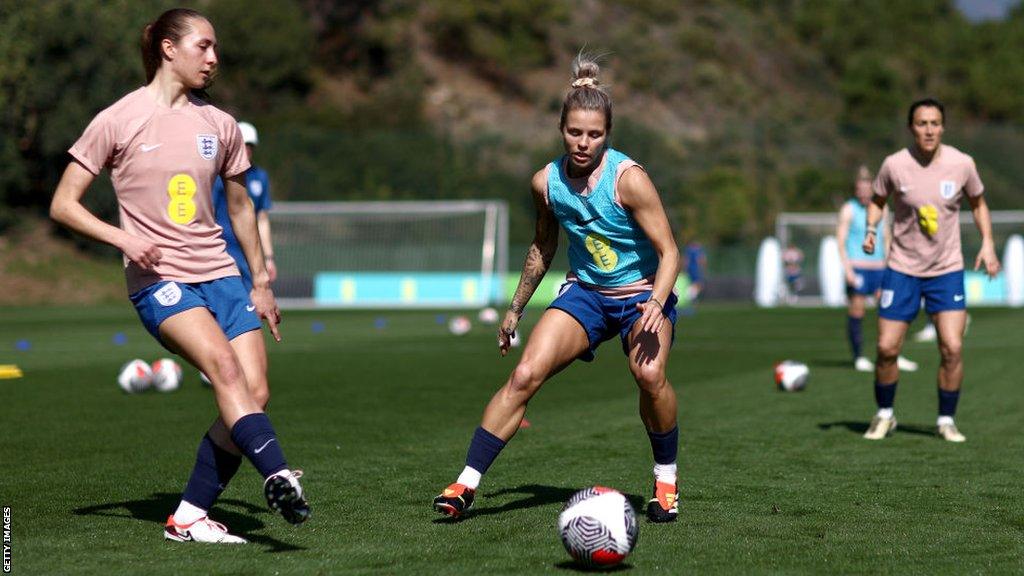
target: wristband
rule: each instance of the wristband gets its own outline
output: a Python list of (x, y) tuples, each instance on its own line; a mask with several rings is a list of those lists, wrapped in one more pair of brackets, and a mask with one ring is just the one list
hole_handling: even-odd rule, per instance
[(658, 309), (659, 311), (663, 310), (664, 306), (659, 300), (653, 297), (652, 297), (646, 302), (650, 302), (652, 301), (658, 304)]

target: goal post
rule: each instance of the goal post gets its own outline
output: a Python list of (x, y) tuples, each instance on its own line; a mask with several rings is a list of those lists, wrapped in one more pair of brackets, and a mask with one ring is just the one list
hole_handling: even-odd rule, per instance
[(508, 205), (502, 200), (468, 200), (464, 201), (311, 202), (277, 202), (269, 213), (278, 275), (273, 287), (281, 308), (468, 308), (492, 305), (504, 300), (504, 280), (508, 264)]
[[(804, 212), (783, 212), (776, 217), (775, 235), (770, 244), (773, 249), (763, 253), (767, 260), (758, 263), (757, 274), (758, 293), (755, 299), (762, 305), (788, 304), (837, 306), (845, 305), (845, 283), (836, 240), (837, 212), (814, 213)], [(970, 210), (964, 210), (958, 215), (965, 268), (965, 292), (969, 305), (1020, 305), (1024, 300), (1024, 256), (1019, 248), (1024, 234), (1024, 210), (990, 211), (995, 247), (1005, 270), (995, 278), (990, 280), (982, 271), (973, 271), (973, 263), (982, 243)], [(790, 267), (794, 266), (795, 255), (799, 256), (800, 282), (788, 281), (784, 261), (787, 248), (792, 248)]]

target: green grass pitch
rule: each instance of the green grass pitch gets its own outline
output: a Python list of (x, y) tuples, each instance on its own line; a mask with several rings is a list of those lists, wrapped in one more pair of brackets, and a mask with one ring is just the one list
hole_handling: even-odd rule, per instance
[[(176, 504), (204, 429), (215, 415), (211, 394), (188, 367), (182, 389), (172, 394), (123, 395), (114, 382), (119, 365), (135, 356), (151, 361), (166, 354), (143, 331), (130, 307), (0, 309), (0, 364), (19, 364), (25, 377), (0, 381), (0, 506), (11, 507), (11, 563), (15, 574), (513, 574), (572, 572), (554, 527), (563, 501), (576, 490), (596, 483), (616, 487), (640, 505), (650, 493), (651, 452), (637, 413), (637, 395), (617, 342), (605, 343), (593, 364), (577, 363), (548, 383), (527, 410), (532, 427), (521, 431), (490, 470), (479, 493), (475, 515), (459, 523), (440, 521), (429, 501), (460, 472), (467, 444), (487, 399), (505, 379), (519, 353), (499, 360), (492, 328), (476, 324), (469, 336), (450, 336), (434, 312), (288, 312), (281, 344), (270, 344), (271, 415), (291, 464), (303, 470), (314, 517), (297, 529), (265, 509), (256, 472), (246, 463), (211, 515), (254, 543), (232, 548), (164, 542), (160, 525)], [(969, 442), (957, 446), (934, 438), (936, 352), (934, 344), (908, 344), (906, 352), (922, 369), (902, 377), (896, 405), (901, 428), (893, 438), (873, 444), (860, 438), (874, 410), (871, 377), (848, 368), (843, 310), (758, 310), (748, 306), (708, 307), (681, 319), (668, 373), (680, 399), (680, 520), (672, 526), (641, 523), (639, 542), (625, 566), (633, 574), (915, 574), (1021, 573), (1024, 544), (1024, 398), (1018, 360), (1024, 345), (1024, 311), (976, 309), (965, 346), (966, 381), (957, 421)], [(788, 357), (811, 365), (811, 382), (803, 393), (780, 393), (773, 388), (772, 364)], [(868, 321), (865, 341), (874, 342), (873, 322)], [(123, 345), (112, 343), (117, 332), (127, 337)]]

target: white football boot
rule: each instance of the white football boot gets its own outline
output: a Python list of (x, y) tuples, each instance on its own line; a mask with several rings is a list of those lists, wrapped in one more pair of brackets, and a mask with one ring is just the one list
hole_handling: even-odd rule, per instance
[(873, 372), (875, 368), (875, 363), (865, 357), (861, 356), (856, 358), (854, 362), (854, 366), (855, 370), (862, 372)]
[(176, 524), (172, 515), (168, 517), (164, 533), (165, 539), (178, 542), (191, 542), (231, 544), (246, 544), (247, 540), (229, 533), (225, 525), (211, 520), (207, 516), (187, 525)]
[(959, 431), (954, 423), (945, 423), (937, 427), (937, 434), (945, 440), (951, 442), (960, 443), (966, 441), (966, 437), (961, 433)]
[(929, 323), (922, 329), (913, 335), (914, 342), (934, 342), (937, 338), (937, 333), (934, 324)]
[(895, 417), (889, 418), (885, 418), (876, 415), (871, 421), (869, 428), (865, 433), (863, 437), (870, 440), (881, 440), (891, 435), (898, 425)]
[(898, 370), (906, 372), (914, 372), (918, 370), (918, 363), (910, 360), (902, 356), (898, 356), (897, 362)]
[(300, 470), (282, 470), (267, 478), (264, 485), (264, 492), (268, 507), (279, 512), (290, 524), (300, 524), (306, 521), (310, 515), (310, 507), (305, 499), (303, 490), (298, 480), (304, 473)]

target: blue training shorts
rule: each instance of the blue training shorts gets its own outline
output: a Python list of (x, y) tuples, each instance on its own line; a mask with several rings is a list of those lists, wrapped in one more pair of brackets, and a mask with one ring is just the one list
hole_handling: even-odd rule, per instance
[[(575, 282), (565, 282), (560, 290), (560, 294), (548, 307), (563, 310), (577, 320), (586, 332), (590, 346), (578, 359), (590, 362), (594, 359), (596, 349), (602, 342), (619, 334), (624, 352), (628, 354), (628, 338), (633, 325), (641, 316), (641, 312), (637, 309), (636, 304), (649, 300), (652, 293), (648, 291), (627, 299), (617, 299), (604, 296)], [(676, 310), (677, 296), (671, 293), (663, 308), (663, 313), (673, 326), (673, 338), (677, 314)]]
[(246, 332), (261, 329), (261, 321), (239, 276), (230, 276), (210, 281), (197, 283), (185, 283), (173, 281), (160, 281), (130, 295), (130, 299), (145, 327), (160, 343), (166, 347), (159, 334), (159, 325), (171, 316), (192, 308), (205, 307), (210, 311), (229, 341)]
[(847, 284), (847, 295), (861, 295), (870, 296), (880, 289), (885, 269), (867, 269), (854, 267), (855, 285)]
[(928, 314), (950, 311), (966, 310), (963, 269), (933, 277), (919, 277), (907, 275), (888, 268), (883, 275), (881, 296), (879, 302), (879, 316), (885, 319), (908, 322), (913, 321), (919, 311), (921, 298), (925, 298), (925, 309)]

